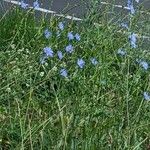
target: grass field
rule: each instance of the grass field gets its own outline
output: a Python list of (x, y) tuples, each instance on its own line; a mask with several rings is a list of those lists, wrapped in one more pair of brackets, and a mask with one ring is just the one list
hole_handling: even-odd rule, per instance
[[(129, 18), (130, 22), (127, 29), (119, 25), (120, 22), (113, 22), (106, 18), (106, 11), (102, 14), (95, 14), (96, 9), (92, 9), (82, 22), (67, 21), (60, 18), (51, 17), (47, 19), (36, 20), (34, 16), (34, 10), (24, 10), (17, 8), (11, 11), (0, 19), (0, 145), (2, 150), (62, 150), (124, 150), (150, 150), (150, 71), (149, 67), (150, 57), (150, 50), (142, 48), (143, 40), (132, 37), (132, 33), (142, 33), (150, 27), (149, 20), (145, 21), (140, 30), (138, 26), (140, 18), (142, 14), (138, 13), (134, 15), (129, 14), (126, 18)], [(124, 32), (128, 34), (121, 34)]]

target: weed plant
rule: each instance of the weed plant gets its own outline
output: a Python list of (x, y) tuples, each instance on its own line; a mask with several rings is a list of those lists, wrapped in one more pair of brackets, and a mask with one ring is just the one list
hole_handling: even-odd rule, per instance
[[(62, 149), (67, 150), (106, 150), (110, 149), (125, 150), (129, 149), (140, 150), (145, 150), (150, 148), (150, 72), (149, 66), (150, 58), (150, 54), (149, 50), (142, 47), (142, 39), (137, 39), (138, 27), (142, 14), (137, 10), (136, 14), (129, 14), (120, 20), (115, 21), (118, 16), (114, 16), (111, 20), (107, 19), (107, 11), (111, 8), (107, 7), (100, 15), (97, 9), (97, 3), (94, 3), (94, 8), (90, 9), (84, 20), (80, 22), (68, 21), (52, 16), (46, 20), (43, 16), (39, 21), (35, 16), (35, 10), (29, 9), (15, 8), (0, 18), (0, 139), (1, 149), (24, 150), (58, 150)], [(147, 29), (141, 28), (139, 33), (142, 33)], [(125, 25), (125, 20), (129, 21), (129, 25)]]

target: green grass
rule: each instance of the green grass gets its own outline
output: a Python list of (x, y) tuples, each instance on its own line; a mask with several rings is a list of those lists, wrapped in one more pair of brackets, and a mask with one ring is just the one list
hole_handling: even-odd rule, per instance
[[(107, 149), (125, 150), (129, 149), (133, 150), (144, 150), (149, 149), (150, 143), (150, 102), (143, 99), (143, 91), (150, 91), (149, 83), (150, 75), (149, 77), (150, 70), (145, 71), (142, 67), (137, 64), (135, 60), (141, 57), (149, 61), (150, 54), (140, 46), (137, 49), (131, 49), (128, 40), (128, 35), (124, 35), (117, 31), (122, 29), (111, 22), (105, 20), (106, 13), (96, 16), (94, 11), (90, 13), (86, 20), (80, 23), (76, 23), (72, 21), (67, 22), (60, 38), (56, 37), (57, 27), (58, 22), (63, 20), (52, 17), (48, 20), (42, 19), (37, 23), (34, 18), (34, 12), (30, 10), (27, 12), (16, 9), (11, 12), (1, 19), (0, 26), (0, 120), (0, 139), (1, 149), (24, 150), (59, 150), (61, 149), (68, 150), (72, 149), (77, 150), (109, 150)], [(42, 56), (43, 48), (49, 44), (55, 52), (58, 50), (63, 50), (68, 43), (67, 36), (68, 31), (78, 32), (81, 36), (81, 42), (72, 41), (76, 51), (71, 55), (66, 55), (62, 61), (59, 61), (56, 56), (50, 59), (43, 65), (40, 64), (40, 57)], [(70, 76), (66, 79), (60, 76), (59, 71), (61, 67), (66, 67)], [(48, 26), (53, 33), (53, 37), (48, 40), (44, 37), (43, 32)], [(76, 64), (77, 58), (83, 58), (86, 62), (84, 69), (79, 69)], [(125, 47), (128, 54), (124, 57), (117, 55), (117, 50), (121, 47)], [(131, 24), (132, 31), (137, 31), (136, 26), (139, 16), (135, 16)], [(99, 65), (93, 66), (89, 61), (90, 57), (95, 57), (99, 60)], [(93, 21), (100, 24), (94, 26)], [(139, 41), (139, 46), (143, 42)]]

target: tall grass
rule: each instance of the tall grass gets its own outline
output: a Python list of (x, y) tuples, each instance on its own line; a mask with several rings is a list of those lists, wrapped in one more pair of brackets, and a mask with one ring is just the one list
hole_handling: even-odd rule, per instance
[[(57, 36), (58, 27), (58, 23), (65, 20), (51, 16), (49, 19), (36, 20), (34, 10), (23, 10), (19, 8), (14, 9), (1, 19), (0, 26), (0, 122), (0, 139), (1, 149), (29, 150), (72, 149), (99, 150), (112, 149), (127, 149), (142, 150), (149, 149), (150, 145), (150, 105), (149, 100), (144, 100), (143, 92), (150, 92), (149, 81), (149, 69), (145, 70), (136, 60), (140, 58), (149, 62), (150, 54), (148, 50), (142, 47), (142, 40), (138, 40), (138, 47), (135, 49), (131, 47), (128, 37), (131, 31), (121, 28), (119, 24), (124, 21), (122, 16), (120, 21), (116, 20), (119, 15), (112, 14), (111, 21), (108, 16), (109, 8), (104, 9), (102, 13), (97, 13), (98, 9), (96, 2), (94, 8), (90, 9), (84, 20), (79, 23), (73, 21), (65, 22), (65, 28), (60, 37)], [(67, 33), (71, 31), (80, 34), (81, 38), (79, 42), (75, 41), (71, 41), (74, 47), (74, 51), (71, 55), (66, 53), (62, 61), (58, 59), (56, 54), (57, 50), (64, 50), (69, 43), (67, 37)], [(55, 54), (53, 58), (48, 58), (44, 64), (39, 63), (43, 53), (44, 46), (50, 46), (53, 50)], [(133, 18), (129, 28), (137, 34), (138, 29), (137, 25), (140, 24), (141, 13), (137, 13)], [(49, 40), (44, 37), (44, 31), (47, 27), (52, 32), (52, 36)], [(83, 69), (79, 68), (77, 61), (78, 57), (84, 59), (85, 65)], [(64, 67), (68, 70), (68, 77), (66, 78), (60, 75), (60, 69)], [(119, 48), (124, 48), (127, 53), (123, 56), (117, 53)], [(94, 57), (98, 60), (98, 64), (94, 66), (89, 60)], [(141, 28), (140, 32), (143, 33), (147, 29)], [(124, 15), (124, 19), (130, 17)]]

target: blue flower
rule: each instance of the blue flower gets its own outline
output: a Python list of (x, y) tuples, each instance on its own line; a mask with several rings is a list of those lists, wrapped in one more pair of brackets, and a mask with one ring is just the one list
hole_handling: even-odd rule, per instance
[(63, 57), (63, 55), (61, 51), (58, 51), (57, 54), (59, 59), (61, 60)]
[(131, 33), (133, 34), (129, 35), (130, 43), (132, 48), (136, 48), (137, 47), (136, 42), (137, 41), (136, 34), (135, 33)]
[(81, 40), (79, 39), (81, 39), (79, 34), (77, 32), (75, 35), (76, 40), (79, 41)]
[(45, 37), (48, 39), (52, 34), (47, 28), (44, 32)]
[(66, 50), (65, 48), (66, 52), (72, 53), (73, 51), (73, 47), (70, 43), (67, 47), (66, 45)]
[(27, 9), (29, 5), (28, 4), (24, 2), (24, 0), (21, 1), (21, 6), (23, 9)]
[(39, 4), (38, 0), (37, 0), (33, 2), (33, 7), (35, 8), (39, 8)]
[(82, 69), (84, 67), (85, 63), (86, 62), (82, 59), (78, 59), (77, 61), (77, 65)]
[(53, 57), (54, 53), (52, 49), (50, 47), (46, 47), (43, 49), (46, 56), (47, 57)]
[(63, 68), (63, 69), (60, 70), (60, 75), (66, 78), (68, 75), (68, 74), (67, 70)]
[(64, 24), (61, 22), (59, 22), (58, 27), (60, 30), (64, 30)]
[(127, 23), (121, 23), (121, 27), (128, 29), (129, 28)]
[(146, 71), (149, 67), (148, 63), (144, 61), (140, 61), (139, 63)]
[(95, 65), (99, 64), (98, 63), (98, 60), (97, 62), (96, 58), (92, 58), (90, 59), (92, 64)]
[(122, 56), (126, 55), (126, 53), (124, 49), (120, 48), (119, 47), (117, 54), (122, 55)]
[(127, 0), (127, 5), (129, 8), (132, 4), (131, 0)]
[(135, 14), (135, 10), (132, 4), (130, 7), (130, 10), (131, 14)]
[(131, 14), (134, 14), (135, 12), (135, 10), (131, 1), (132, 0), (128, 0), (127, 3), (128, 9), (130, 10)]
[(150, 94), (146, 92), (144, 92), (143, 95), (144, 95), (144, 99), (148, 101), (150, 101)]
[(69, 32), (67, 36), (69, 40), (73, 40), (74, 39), (74, 35), (71, 33), (73, 32)]

